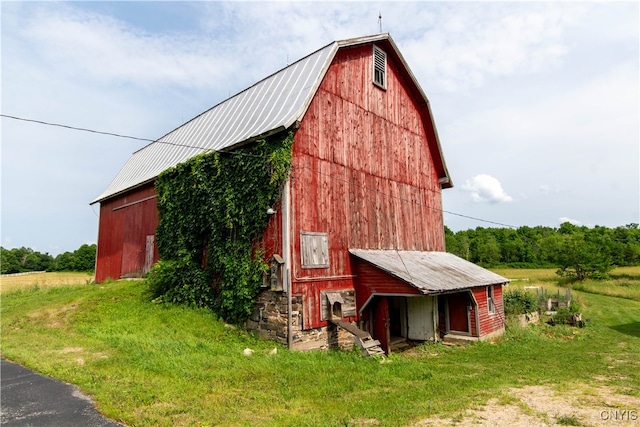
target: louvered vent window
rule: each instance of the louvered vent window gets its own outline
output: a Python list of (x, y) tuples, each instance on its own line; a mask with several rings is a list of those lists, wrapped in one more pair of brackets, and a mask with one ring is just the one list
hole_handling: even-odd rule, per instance
[(306, 232), (300, 232), (301, 242), (301, 258), (302, 268), (325, 268), (329, 267), (328, 238), (328, 233)]
[(373, 83), (383, 89), (386, 89), (386, 53), (377, 47), (373, 45)]

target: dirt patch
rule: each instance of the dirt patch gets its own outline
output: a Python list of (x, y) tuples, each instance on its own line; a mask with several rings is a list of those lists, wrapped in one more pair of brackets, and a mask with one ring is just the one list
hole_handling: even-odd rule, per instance
[(571, 425), (578, 426), (640, 426), (640, 398), (617, 393), (609, 387), (583, 385), (574, 387), (571, 391), (560, 392), (546, 386), (529, 386), (521, 388), (513, 388), (505, 391), (503, 399), (491, 399), (482, 409), (471, 409), (450, 418), (430, 418), (418, 422), (416, 426), (434, 426), (451, 425), (468, 427), (475, 426), (506, 426), (515, 427)]
[(38, 310), (28, 313), (29, 320), (39, 322), (40, 321), (45, 322), (47, 327), (58, 328), (64, 325), (70, 313), (76, 310), (78, 306), (77, 302), (63, 306)]
[(68, 360), (73, 360), (79, 366), (84, 366), (87, 360), (103, 359), (108, 358), (108, 354), (101, 352), (96, 352), (90, 353), (86, 352), (84, 348), (80, 347), (66, 347), (60, 350), (57, 350), (54, 352), (63, 355), (72, 355), (72, 358)]
[(81, 347), (66, 347), (58, 351), (60, 354), (75, 353), (82, 352), (85, 350)]

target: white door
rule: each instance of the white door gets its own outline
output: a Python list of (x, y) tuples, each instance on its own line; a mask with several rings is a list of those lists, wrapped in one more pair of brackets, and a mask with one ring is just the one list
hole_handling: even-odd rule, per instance
[(407, 304), (408, 336), (409, 339), (418, 340), (431, 340), (435, 339), (434, 315), (434, 310), (435, 306), (433, 297), (407, 297)]

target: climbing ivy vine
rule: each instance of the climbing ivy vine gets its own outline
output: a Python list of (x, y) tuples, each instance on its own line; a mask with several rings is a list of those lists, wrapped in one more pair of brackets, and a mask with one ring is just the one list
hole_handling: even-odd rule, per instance
[(160, 219), (156, 232), (157, 243), (161, 259), (150, 272), (149, 282), (153, 296), (165, 302), (182, 303), (210, 308), (227, 321), (239, 322), (250, 316), (254, 300), (260, 288), (263, 272), (269, 268), (264, 259), (264, 251), (256, 244), (265, 231), (269, 218), (266, 210), (277, 202), (290, 170), (293, 133), (283, 133), (250, 144), (231, 153), (211, 152), (196, 156), (160, 174), (156, 181), (157, 202)]

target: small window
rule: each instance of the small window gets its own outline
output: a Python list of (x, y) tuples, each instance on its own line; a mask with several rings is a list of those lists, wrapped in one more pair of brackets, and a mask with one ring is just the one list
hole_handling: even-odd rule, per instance
[(373, 83), (383, 89), (386, 89), (386, 61), (387, 57), (385, 52), (373, 45)]
[(308, 232), (301, 232), (301, 258), (302, 268), (325, 268), (329, 267), (328, 237), (328, 233)]
[(493, 286), (488, 286), (487, 289), (487, 301), (488, 311), (490, 314), (494, 314), (495, 312), (494, 291), (494, 290)]

